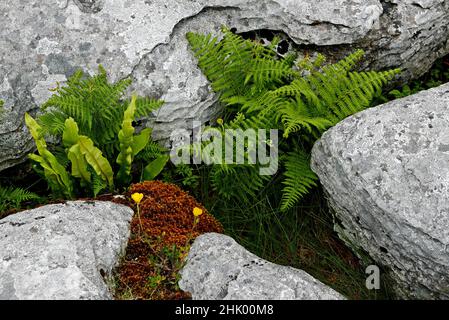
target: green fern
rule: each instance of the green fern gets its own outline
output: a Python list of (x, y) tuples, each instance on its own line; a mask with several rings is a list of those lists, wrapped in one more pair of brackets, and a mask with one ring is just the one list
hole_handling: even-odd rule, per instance
[(228, 99), (234, 99), (238, 97), (258, 96), (260, 93), (264, 93), (268, 89), (273, 88), (287, 79), (298, 75), (291, 67), (289, 60), (276, 59), (276, 53), (272, 47), (265, 47), (259, 44), (244, 39), (223, 27), (224, 38), (220, 42), (217, 37), (192, 33), (187, 33), (187, 38), (195, 55), (198, 59), (198, 64), (211, 82), (214, 90), (220, 94), (220, 99), (226, 103)]
[(144, 148), (136, 157), (136, 159), (138, 159), (142, 162), (148, 163), (149, 162), (157, 158), (166, 153), (169, 151), (158, 143), (151, 140), (150, 140), (146, 146)]
[(90, 169), (106, 183), (111, 190), (113, 189), (113, 170), (108, 160), (103, 155), (100, 149), (94, 146), (93, 142), (88, 136), (79, 135), (79, 128), (73, 118), (68, 118), (65, 123), (65, 128), (62, 140), (64, 145), (67, 149), (67, 155), (72, 165), (72, 176), (81, 179), (83, 185), (89, 186), (91, 182), (91, 174), (88, 169)]
[(25, 113), (25, 123), (29, 130), (35, 142), (39, 155), (35, 154), (29, 154), (28, 157), (41, 167), (43, 173), (53, 193), (58, 197), (62, 196), (71, 199), (73, 196), (73, 183), (65, 168), (57, 159), (53, 153), (49, 151), (45, 140), (43, 136), (43, 131), (41, 126), (27, 113)]
[(169, 155), (164, 154), (160, 156), (148, 164), (144, 169), (142, 173), (142, 181), (146, 181), (153, 180), (159, 175), (166, 165), (170, 158)]
[(295, 205), (312, 187), (316, 187), (318, 178), (317, 177), (310, 167), (310, 156), (302, 150), (295, 150), (295, 151), (288, 153), (284, 164), (285, 168), (283, 184), (284, 184), (282, 200), (281, 206), (281, 210), (285, 211)]
[(259, 175), (259, 169), (257, 166), (245, 165), (215, 165), (211, 171), (211, 181), (214, 188), (223, 199), (239, 198), (244, 201), (248, 202), (256, 197), (258, 192), (266, 183), (271, 178), (268, 176)]
[(7, 187), (0, 186), (0, 214), (10, 209), (14, 208), (18, 209), (23, 202), (30, 201), (36, 201), (40, 200), (40, 197), (34, 193), (33, 193), (21, 188)]
[[(283, 163), (284, 190), (281, 205), (282, 210), (286, 210), (294, 206), (308, 190), (316, 185), (316, 177), (310, 168), (309, 159), (312, 146), (325, 130), (347, 117), (368, 107), (384, 85), (398, 74), (399, 70), (359, 72), (353, 71), (365, 53), (360, 49), (335, 64), (325, 64), (325, 57), (319, 54), (315, 60), (308, 58), (298, 61), (294, 54), (283, 58), (278, 56), (273, 46), (264, 46), (257, 42), (244, 39), (223, 27), (223, 36), (221, 40), (217, 37), (192, 33), (186, 35), (200, 67), (211, 83), (213, 89), (218, 93), (220, 101), (225, 105), (225, 118), (230, 119), (222, 128), (243, 129), (280, 129), (283, 138), (280, 142), (280, 158)], [(254, 198), (266, 182), (265, 178), (258, 175), (257, 165), (240, 167), (234, 166), (216, 165), (211, 172), (211, 181), (222, 197)]]
[(106, 181), (105, 181), (98, 175), (94, 172), (92, 172), (92, 182), (91, 187), (92, 185), (93, 196), (96, 197), (102, 191), (108, 187), (108, 185)]
[[(60, 136), (64, 129), (65, 120), (71, 117), (75, 120), (79, 127), (81, 134), (90, 137), (97, 146), (102, 146), (102, 150), (109, 159), (116, 159), (120, 148), (117, 136), (121, 128), (125, 111), (130, 103), (130, 99), (123, 99), (125, 92), (131, 83), (130, 79), (121, 80), (115, 83), (110, 83), (104, 68), (99, 65), (99, 74), (92, 76), (85, 76), (82, 71), (78, 71), (67, 81), (67, 85), (55, 89), (55, 94), (40, 107), (45, 113), (39, 117), (38, 121), (43, 128), (45, 134)], [(135, 116), (138, 118), (146, 116), (161, 107), (164, 101), (141, 97), (137, 97)]]
[[(142, 162), (142, 168), (155, 159), (149, 159), (151, 153), (156, 159), (164, 154), (162, 147), (156, 147), (157, 143), (151, 140), (151, 128), (145, 128), (135, 135), (134, 121), (147, 116), (162, 105), (163, 101), (132, 95), (132, 99), (125, 99), (124, 95), (131, 82), (130, 78), (113, 83), (109, 83), (105, 69), (100, 66), (98, 75), (87, 76), (81, 71), (77, 71), (67, 82), (65, 86), (58, 85), (54, 90), (55, 94), (41, 107), (44, 112), (36, 121), (27, 114), (26, 118), (27, 124), (36, 142), (40, 155), (31, 154), (30, 158), (36, 162), (33, 168), (46, 179), (53, 192), (59, 196), (71, 197), (75, 194), (84, 194), (91, 191), (94, 196), (106, 188), (113, 192), (115, 187), (124, 188), (132, 181), (133, 162), (135, 158)], [(45, 135), (50, 135), (63, 143), (52, 145), (48, 149), (44, 139)], [(65, 171), (70, 170), (70, 174)]]

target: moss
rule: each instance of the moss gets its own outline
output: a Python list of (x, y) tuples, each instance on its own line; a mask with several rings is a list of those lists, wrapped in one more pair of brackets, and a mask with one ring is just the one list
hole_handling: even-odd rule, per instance
[[(131, 199), (131, 195), (135, 193), (142, 193), (144, 197), (140, 204), (140, 218), (136, 213), (131, 224), (131, 235), (123, 261), (117, 271), (117, 278), (116, 299), (189, 299), (189, 294), (181, 291), (177, 285), (179, 278), (179, 272), (182, 267), (192, 241), (201, 234), (209, 232), (223, 233), (223, 227), (206, 209), (191, 196), (175, 185), (156, 181), (148, 181), (143, 183), (132, 185), (126, 196), (126, 200), (119, 201), (133, 207), (137, 213), (137, 206)], [(194, 225), (193, 210), (196, 206), (204, 211), (197, 224)]]

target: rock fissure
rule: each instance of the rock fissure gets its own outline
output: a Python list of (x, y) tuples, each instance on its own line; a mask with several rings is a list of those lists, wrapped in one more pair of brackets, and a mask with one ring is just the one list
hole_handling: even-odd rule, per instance
[[(153, 135), (158, 140), (167, 141), (175, 129), (188, 129), (193, 118), (204, 123), (219, 115), (216, 98), (190, 51), (185, 38), (186, 31), (217, 34), (222, 24), (236, 28), (238, 33), (256, 30), (281, 30), (300, 48), (321, 51), (340, 57), (358, 48), (366, 49), (367, 57), (363, 66), (378, 69), (403, 67), (402, 81), (419, 76), (429, 68), (435, 59), (449, 52), (447, 25), (449, 14), (449, 0), (427, 1), (412, 1), (427, 9), (421, 9), (409, 2), (368, 0), (330, 1), (319, 2), (308, 0), (285, 2), (274, 0), (243, 1), (239, 0), (186, 2), (177, 0), (170, 2), (159, 0), (144, 3), (121, 0), (84, 0), (43, 2), (32, 0), (21, 8), (6, 2), (0, 4), (0, 12), (6, 16), (0, 35), (0, 58), (2, 62), (0, 73), (6, 75), (0, 88), (0, 97), (9, 113), (0, 120), (0, 171), (24, 161), (27, 153), (33, 150), (33, 144), (24, 126), (23, 113), (33, 111), (51, 95), (48, 91), (57, 81), (64, 82), (74, 69), (80, 67), (92, 73), (101, 62), (110, 73), (113, 79), (132, 77), (134, 81), (133, 89), (141, 95), (164, 98), (166, 104), (155, 114)], [(13, 50), (19, 54), (10, 55)]]

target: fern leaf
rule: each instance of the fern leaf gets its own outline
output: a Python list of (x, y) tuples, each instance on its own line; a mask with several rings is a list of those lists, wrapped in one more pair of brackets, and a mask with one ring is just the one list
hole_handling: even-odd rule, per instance
[(44, 170), (45, 177), (47, 178), (47, 181), (55, 194), (62, 195), (72, 199), (73, 196), (73, 187), (72, 182), (63, 165), (60, 164), (57, 159), (47, 148), (46, 142), (42, 136), (42, 129), (36, 121), (27, 113), (25, 113), (25, 122), (35, 142), (39, 155), (29, 154), (29, 158), (40, 164)]
[(284, 126), (284, 133), (283, 135), (286, 139), (290, 134), (295, 133), (303, 129), (313, 134), (313, 130), (315, 129), (319, 132), (323, 132), (332, 125), (331, 121), (324, 117), (315, 117), (308, 114), (308, 111), (304, 104), (302, 100), (298, 99), (298, 100), (287, 103), (279, 110), (281, 120)]
[(55, 136), (61, 135), (64, 129), (65, 125), (65, 121), (67, 118), (66, 114), (58, 110), (51, 110), (42, 115), (37, 119), (38, 123), (42, 126), (44, 134), (49, 134)]
[(258, 166), (244, 165), (215, 165), (210, 174), (213, 187), (218, 193), (222, 197), (225, 199), (240, 199), (243, 201), (248, 201), (257, 196), (258, 192), (263, 188), (265, 184), (271, 177), (260, 175), (259, 172)]
[(167, 149), (163, 147), (159, 144), (157, 142), (153, 141), (150, 139), (149, 141), (142, 151), (137, 154), (136, 157), (137, 157), (144, 162), (149, 162), (167, 152)]
[(169, 155), (161, 155), (145, 167), (143, 173), (142, 181), (149, 181), (155, 179), (161, 172), (167, 163), (169, 159)]
[(333, 73), (340, 73), (344, 74), (348, 72), (353, 69), (356, 65), (356, 64), (360, 62), (365, 54), (364, 50), (358, 49), (353, 53), (344, 58), (338, 62), (334, 64), (330, 64), (324, 67), (322, 71), (324, 74)]
[(348, 76), (340, 81), (340, 86), (338, 90), (336, 90), (336, 98), (328, 108), (337, 116), (335, 124), (350, 115), (363, 110), (368, 107), (369, 107), (376, 94), (382, 87), (384, 85), (394, 78), (394, 76), (401, 71), (397, 69), (383, 72), (373, 72), (375, 71), (356, 73), (349, 73)]
[(40, 197), (34, 193), (28, 191), (22, 188), (6, 187), (0, 186), (0, 214), (6, 210), (13, 208), (20, 208), (20, 206), (23, 202), (35, 200), (36, 201), (40, 200)]
[(297, 150), (288, 154), (285, 160), (285, 171), (284, 176), (285, 178), (283, 182), (284, 185), (281, 206), (281, 210), (285, 211), (291, 208), (313, 187), (317, 186), (317, 177), (310, 167), (310, 160), (309, 155), (302, 151)]
[(88, 164), (94, 169), (96, 174), (102, 178), (108, 185), (111, 190), (113, 189), (113, 171), (111, 166), (107, 159), (104, 157), (99, 149), (95, 147), (93, 141), (87, 137), (83, 136), (79, 136), (78, 146), (79, 144), (81, 154), (84, 156)]
[(102, 191), (107, 188), (107, 183), (98, 175), (94, 172), (92, 174), (92, 186), (93, 196), (96, 197)]
[(117, 175), (117, 180), (123, 184), (127, 183), (130, 179), (131, 167), (133, 159), (133, 150), (132, 146), (134, 141), (134, 132), (135, 130), (132, 124), (136, 108), (136, 96), (133, 97), (127, 109), (125, 110), (123, 118), (122, 127), (118, 134), (118, 139), (120, 143), (120, 152), (116, 160), (120, 167), (119, 171)]
[(157, 110), (164, 104), (164, 100), (159, 100), (148, 98), (141, 97), (137, 97), (136, 102), (136, 110), (135, 117), (138, 118), (149, 116), (153, 111)]
[[(308, 150), (324, 131), (344, 118), (370, 106), (373, 99), (380, 89), (397, 74), (398, 70), (379, 72), (353, 72), (365, 53), (360, 49), (335, 64), (325, 65), (325, 56), (319, 55), (315, 60), (305, 59), (296, 64), (295, 69), (296, 56), (290, 55), (285, 59), (278, 57), (271, 46), (265, 47), (251, 40), (246, 40), (224, 28), (222, 40), (212, 36), (189, 33), (187, 38), (200, 67), (210, 82), (215, 92), (219, 94), (220, 101), (226, 105), (226, 117), (232, 120), (219, 129), (282, 129), (284, 139), (280, 156), (285, 160), (285, 175), (282, 209), (286, 210), (291, 207), (312, 187), (316, 185), (316, 176), (309, 168), (307, 151), (299, 151), (292, 145), (300, 145), (302, 150)], [(250, 166), (216, 165), (211, 171), (212, 184), (221, 196), (227, 198), (235, 196), (241, 198), (254, 197), (263, 184), (264, 179), (256, 173), (257, 165)], [(200, 144), (192, 147), (196, 151)]]

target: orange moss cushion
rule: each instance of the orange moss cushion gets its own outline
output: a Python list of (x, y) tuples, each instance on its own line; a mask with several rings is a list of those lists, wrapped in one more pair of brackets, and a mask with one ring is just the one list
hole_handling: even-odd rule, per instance
[[(170, 244), (185, 245), (188, 237), (195, 238), (202, 233), (213, 232), (222, 233), (223, 229), (220, 223), (199, 203), (190, 195), (175, 185), (157, 181), (149, 181), (132, 185), (127, 196), (129, 197), (134, 193), (142, 193), (144, 197), (140, 204), (140, 213), (143, 229), (146, 235), (156, 237), (160, 236), (163, 232), (165, 233), (164, 240), (165, 244)], [(194, 219), (193, 210), (196, 207), (200, 208), (204, 211), (200, 217), (199, 221), (192, 233)], [(136, 216), (133, 221), (133, 228), (136, 233), (140, 229), (139, 222)]]
[[(155, 288), (148, 288), (150, 278), (162, 275), (167, 279), (174, 279), (176, 271), (170, 263), (166, 265), (159, 265), (157, 270), (149, 258), (161, 255), (161, 249), (175, 245), (180, 248), (184, 247), (201, 234), (209, 232), (223, 233), (223, 227), (206, 209), (191, 196), (175, 185), (156, 181), (149, 181), (132, 185), (126, 196), (126, 202), (123, 198), (119, 201), (133, 207), (137, 213), (137, 206), (131, 199), (131, 194), (140, 193), (144, 195), (140, 203), (140, 221), (136, 212), (131, 225), (131, 236), (126, 251), (125, 257), (118, 269), (119, 281), (116, 292), (116, 296), (121, 297), (131, 294), (133, 299), (188, 299), (190, 295), (173, 286), (162, 283)], [(194, 219), (193, 210), (196, 206), (204, 211), (203, 212), (194, 228)]]

